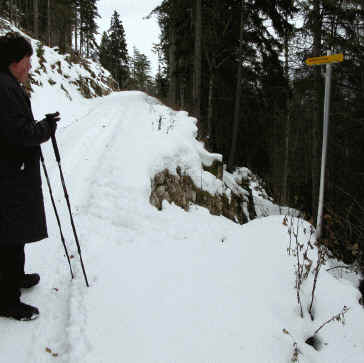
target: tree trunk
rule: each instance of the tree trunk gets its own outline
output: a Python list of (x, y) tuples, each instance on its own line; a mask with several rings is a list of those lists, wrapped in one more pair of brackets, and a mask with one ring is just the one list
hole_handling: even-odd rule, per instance
[(67, 38), (66, 51), (70, 53), (72, 49), (72, 42), (73, 36), (72, 32), (73, 28), (72, 25), (72, 21), (68, 22)]
[(47, 29), (48, 37), (47, 35), (48, 46), (50, 47), (52, 46), (51, 33), (51, 0), (48, 0), (47, 5)]
[[(289, 149), (290, 127), (290, 108), (291, 110), (290, 101), (290, 97), (289, 74), (289, 35), (286, 29), (284, 42), (285, 52), (285, 63), (284, 72), (288, 83), (287, 90), (286, 112), (285, 121), (285, 132), (284, 155), (284, 160), (282, 182), (282, 194), (281, 192), (282, 197), (281, 201), (287, 205), (288, 205), (288, 186), (289, 164)], [(288, 21), (288, 17), (286, 14), (286, 21)]]
[(12, 22), (13, 20), (12, 7), (13, 9), (13, 1), (11, 0), (9, 0), (8, 4), (9, 8), (8, 7), (9, 15), (9, 21)]
[[(321, 107), (320, 107), (322, 95), (321, 89), (322, 89), (321, 71), (320, 67), (314, 67), (314, 104), (312, 122), (312, 156), (311, 160), (312, 192), (312, 215), (316, 221), (317, 214), (319, 190), (321, 162), (321, 150), (322, 120)], [(314, 5), (312, 37), (313, 35), (313, 56), (317, 57), (321, 55), (321, 45), (322, 23), (320, 9), (321, 0), (315, 0)]]
[(181, 109), (184, 109), (185, 105), (185, 81), (183, 80), (181, 80), (180, 89), (180, 105)]
[(79, 25), (80, 33), (80, 42), (79, 51), (81, 57), (83, 54), (84, 40), (83, 23), (83, 17), (82, 13), (83, 13), (82, 9), (80, 9), (80, 21)]
[(237, 79), (235, 95), (235, 103), (234, 116), (233, 127), (232, 142), (228, 164), (228, 171), (232, 172), (233, 166), (234, 166), (236, 149), (238, 133), (239, 129), (240, 113), (241, 87), (242, 71), (242, 43), (244, 31), (244, 0), (241, 0), (241, 14), (240, 27), (239, 46), (237, 72)]
[(38, 0), (33, 0), (33, 34), (36, 39), (39, 39), (39, 4)]
[(175, 53), (176, 55), (175, 33), (174, 26), (171, 24), (169, 32), (169, 84), (168, 97), (168, 101), (170, 105), (176, 105), (176, 89), (177, 85), (176, 72), (176, 58)]
[(75, 18), (74, 31), (74, 36), (75, 42), (74, 46), (76, 53), (78, 50), (78, 11), (76, 10)]
[(201, 31), (202, 27), (201, 12), (201, 0), (195, 0), (195, 28), (194, 61), (194, 66), (193, 89), (193, 100), (194, 114), (196, 118), (200, 119), (201, 105), (201, 56), (202, 52), (201, 45)]
[(212, 150), (212, 146), (213, 142), (212, 141), (212, 128), (213, 108), (213, 97), (215, 78), (215, 71), (212, 69), (210, 73), (209, 85), (208, 98), (208, 107), (207, 128), (207, 133), (208, 145), (207, 145), (210, 150)]
[(286, 106), (285, 128), (285, 132), (284, 155), (283, 175), (282, 180), (282, 195), (281, 202), (287, 205), (288, 205), (289, 200), (288, 191), (288, 183), (289, 167), (290, 135), (290, 110), (291, 106), (290, 103), (290, 99), (287, 99)]

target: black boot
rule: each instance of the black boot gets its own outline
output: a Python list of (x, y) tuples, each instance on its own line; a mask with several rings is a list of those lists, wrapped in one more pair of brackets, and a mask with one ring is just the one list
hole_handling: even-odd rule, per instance
[(20, 283), (20, 288), (30, 288), (38, 284), (40, 280), (40, 278), (39, 274), (34, 273), (32, 274), (24, 274), (24, 276)]
[(8, 306), (4, 307), (0, 307), (0, 316), (5, 317), (13, 318), (17, 320), (24, 321), (28, 321), (36, 319), (39, 315), (39, 311), (37, 308), (30, 305), (25, 304), (19, 301), (8, 305)]

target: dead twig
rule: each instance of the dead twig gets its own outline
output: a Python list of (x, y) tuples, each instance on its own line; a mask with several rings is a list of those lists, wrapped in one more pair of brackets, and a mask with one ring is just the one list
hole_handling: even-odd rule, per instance
[(324, 246), (319, 246), (318, 249), (318, 257), (316, 266), (314, 270), (315, 275), (314, 276), (314, 281), (313, 285), (311, 303), (310, 302), (309, 312), (312, 322), (314, 319), (312, 312), (312, 308), (315, 294), (315, 292), (317, 285), (317, 281), (319, 273), (321, 268), (326, 262), (327, 252), (328, 254), (327, 248)]
[(342, 310), (339, 314), (335, 315), (331, 318), (325, 322), (315, 331), (313, 335), (315, 336), (322, 328), (331, 322), (336, 320), (336, 321), (341, 323), (343, 326), (345, 323), (345, 314), (351, 309), (345, 306), (344, 306)]

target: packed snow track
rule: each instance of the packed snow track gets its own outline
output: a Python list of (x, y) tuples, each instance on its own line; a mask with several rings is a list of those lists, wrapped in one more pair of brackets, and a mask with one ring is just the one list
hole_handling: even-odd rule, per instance
[[(43, 177), (49, 236), (47, 240), (27, 246), (26, 271), (41, 273), (41, 284), (23, 293), (22, 300), (40, 308), (40, 317), (29, 324), (0, 318), (0, 363), (46, 363), (51, 362), (74, 363), (216, 363), (275, 363), (291, 361), (294, 340), (300, 348), (300, 362), (323, 363), (361, 362), (364, 352), (359, 332), (364, 323), (363, 315), (357, 302), (357, 292), (352, 285), (339, 282), (325, 271), (320, 283), (316, 305), (317, 325), (339, 312), (344, 303), (352, 308), (346, 319), (349, 329), (334, 325), (322, 333), (321, 338), (328, 346), (319, 353), (303, 342), (313, 330), (309, 316), (302, 320), (298, 317), (294, 285), (294, 258), (287, 257), (288, 234), (280, 216), (259, 219), (242, 226), (220, 217), (210, 215), (204, 208), (192, 206), (189, 213), (165, 202), (162, 212), (151, 206), (149, 200), (151, 179), (156, 171), (175, 164), (186, 168), (194, 163), (192, 148), (184, 137), (195, 127), (186, 113), (164, 109), (162, 117), (155, 100), (140, 92), (121, 92), (85, 102), (72, 113), (67, 109), (59, 110), (63, 117), (57, 135), (63, 169), (90, 287), (85, 286), (58, 171), (51, 144), (44, 145), (43, 149), (75, 276), (71, 279), (46, 183)], [(306, 302), (310, 297), (308, 288), (302, 298)], [(292, 336), (281, 333), (286, 328)]]

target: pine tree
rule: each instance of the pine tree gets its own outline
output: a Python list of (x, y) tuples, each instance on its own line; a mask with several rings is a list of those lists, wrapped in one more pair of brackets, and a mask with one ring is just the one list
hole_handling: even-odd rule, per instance
[(83, 48), (85, 53), (88, 58), (91, 51), (94, 51), (97, 47), (95, 39), (95, 35), (97, 34), (97, 29), (98, 27), (96, 23), (96, 18), (99, 17), (96, 4), (97, 0), (80, 0), (80, 20), (81, 18), (80, 28), (82, 36), (82, 45), (81, 49)]
[(113, 77), (118, 83), (120, 88), (124, 88), (127, 84), (129, 76), (129, 59), (125, 37), (125, 33), (120, 16), (117, 11), (114, 11), (111, 21), (111, 25), (108, 32), (104, 32), (100, 46), (99, 55), (100, 62), (105, 68), (109, 70)]
[(51, 43), (58, 46), (62, 52), (70, 52), (72, 48), (72, 37), (73, 27), (75, 20), (77, 8), (76, 7), (76, 2), (73, 0), (51, 0), (53, 1), (47, 0), (47, 8), (48, 20), (47, 29), (49, 34), (49, 38), (51, 38)]
[(165, 65), (165, 61), (163, 58), (163, 51), (160, 45), (161, 44), (154, 44), (152, 50), (153, 53), (157, 55), (158, 59), (158, 69), (156, 74), (154, 78), (154, 85), (153, 94), (159, 98), (162, 99), (167, 99), (168, 93), (168, 80), (167, 69)]
[(151, 74), (151, 65), (149, 60), (146, 55), (142, 53), (134, 46), (134, 55), (131, 61), (131, 70), (132, 84), (136, 89), (151, 92), (153, 91), (153, 84)]
[(102, 37), (101, 42), (99, 46), (99, 60), (101, 65), (105, 68), (109, 70), (112, 68), (112, 57), (110, 49), (110, 41), (106, 31), (104, 31)]
[(33, 21), (34, 25), (33, 26), (34, 32), (34, 36), (37, 38), (39, 38), (39, 0), (33, 0), (33, 13), (34, 11), (33, 17)]
[(193, 102), (193, 69), (191, 61), (193, 57), (193, 51), (195, 47), (192, 31), (191, 33), (193, 18), (193, 7), (194, 5), (192, 0), (163, 0), (162, 4), (153, 10), (151, 14), (156, 14), (161, 28), (161, 40), (159, 46), (163, 53), (164, 65), (167, 73), (168, 87), (168, 102), (172, 105), (184, 105), (188, 108)]
[(195, 117), (200, 118), (201, 110), (201, 95), (202, 59), (202, 0), (194, 0), (193, 14), (194, 34), (194, 61), (193, 84), (193, 89), (192, 94), (194, 114)]

